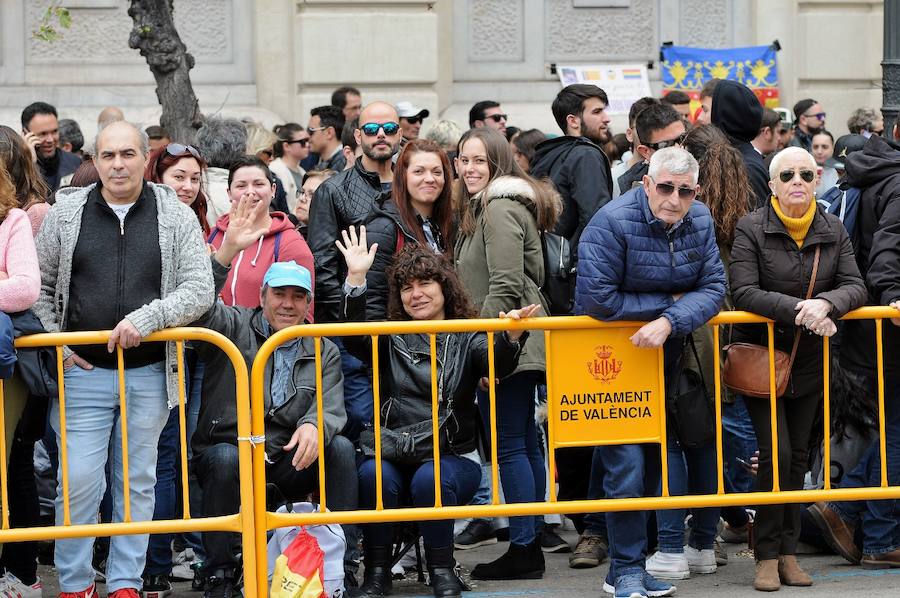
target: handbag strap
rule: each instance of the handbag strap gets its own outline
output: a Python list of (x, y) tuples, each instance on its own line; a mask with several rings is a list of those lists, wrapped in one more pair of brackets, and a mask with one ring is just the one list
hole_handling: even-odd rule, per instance
[[(805, 300), (809, 300), (812, 296), (816, 279), (820, 259), (821, 245), (817, 245), (816, 247), (812, 272), (811, 277), (806, 295)], [(798, 326), (795, 336), (787, 368), (789, 372), (792, 368), (792, 367), (798, 348), (801, 334), (801, 330)]]
[(687, 338), (692, 350), (697, 366), (698, 370), (704, 390), (705, 392), (707, 387), (705, 381), (705, 377), (703, 371), (703, 366), (699, 357), (693, 337), (693, 333), (689, 334)]

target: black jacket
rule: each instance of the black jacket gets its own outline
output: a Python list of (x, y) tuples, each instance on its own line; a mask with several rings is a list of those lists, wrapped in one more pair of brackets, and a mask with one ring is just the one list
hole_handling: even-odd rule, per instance
[(749, 207), (752, 209), (766, 205), (771, 193), (768, 185), (769, 177), (763, 158), (753, 147), (750, 142), (757, 136), (761, 127), (763, 112), (763, 108), (755, 94), (747, 87), (740, 83), (726, 80), (716, 86), (713, 96), (711, 122), (724, 132), (732, 144), (742, 155), (750, 183), (756, 197), (755, 205)]
[(802, 131), (799, 127), (795, 127), (793, 136), (788, 145), (791, 147), (800, 147), (808, 151), (811, 151), (812, 139), (815, 134), (808, 134)]
[(39, 158), (38, 162), (38, 166), (43, 177), (49, 188), (49, 194), (51, 195), (59, 188), (61, 179), (66, 176), (75, 172), (82, 163), (82, 159), (76, 155), (61, 149), (57, 149), (56, 153), (51, 158), (47, 159)]
[[(265, 385), (264, 389), (266, 452), (268, 459), (273, 462), (292, 454), (281, 450), (298, 427), (305, 423), (317, 424), (317, 404), (314, 341), (312, 337), (303, 337), (286, 394), (285, 403), (273, 409), (270, 388), (273, 372), (274, 356), (267, 361), (264, 374)], [(228, 357), (214, 345), (200, 342), (194, 345), (205, 364), (200, 409), (197, 428), (192, 440), (192, 446), (196, 454), (218, 443), (237, 444), (237, 415), (234, 370)], [(193, 324), (214, 330), (226, 336), (241, 352), (249, 371), (260, 347), (269, 337), (267, 325), (260, 306), (254, 309), (226, 306), (218, 301), (202, 318)], [(321, 348), (324, 437), (326, 445), (346, 424), (340, 352), (330, 340), (323, 338)], [(216, 295), (221, 291), (229, 271), (212, 258)]]
[(561, 136), (538, 143), (531, 166), (531, 175), (537, 178), (550, 178), (563, 200), (563, 211), (553, 232), (568, 239), (572, 250), (573, 258), (577, 258), (577, 244), (583, 230), (596, 212), (612, 198), (612, 181), (609, 160), (598, 145), (585, 137)]
[(310, 207), (307, 241), (315, 260), (315, 278), (316, 322), (323, 323), (340, 321), (341, 289), (346, 273), (344, 261), (335, 244), (335, 240), (340, 239), (340, 232), (351, 225), (356, 226), (364, 223), (376, 200), (383, 192), (378, 174), (363, 169), (361, 159), (357, 159), (354, 167), (344, 171), (323, 182), (317, 190)]
[[(741, 218), (737, 225), (729, 269), (731, 290), (735, 309), (749, 311), (775, 320), (775, 348), (790, 353), (797, 328), (794, 324), (797, 303), (805, 298), (812, 272), (816, 247), (821, 247), (820, 261), (812, 297), (828, 300), (834, 307), (830, 317), (835, 320), (864, 303), (866, 291), (854, 258), (849, 236), (838, 218), (818, 207), (801, 249), (789, 235), (770, 203)], [(794, 396), (822, 390), (822, 338), (803, 329), (787, 393)], [(767, 346), (766, 326), (759, 324), (734, 326), (732, 340)]]
[[(381, 398), (381, 426), (393, 429), (431, 419), (432, 414), (430, 352), (429, 336), (425, 334), (379, 335), (379, 365)], [(466, 332), (437, 335), (436, 342), (440, 400), (452, 401), (451, 416), (446, 427), (448, 443), (453, 454), (461, 455), (477, 449), (478, 411), (474, 401), (476, 387), (480, 378), (488, 375), (488, 346), (486, 333)], [(517, 365), (522, 346), (527, 338), (527, 331), (516, 344), (511, 342), (505, 333), (496, 333), (494, 337), (495, 375), (500, 379), (512, 373)], [(365, 363), (372, 364), (371, 336), (348, 336), (343, 338), (347, 350)], [(354, 298), (345, 297), (347, 321), (366, 321), (366, 293)]]
[[(889, 142), (879, 136), (872, 136), (862, 150), (848, 155), (845, 160), (846, 172), (842, 187), (855, 187), (863, 190), (859, 199), (856, 229), (852, 234), (858, 266), (868, 284), (868, 303), (872, 305), (886, 305), (900, 298), (900, 144)], [(844, 327), (841, 362), (859, 370), (874, 372), (876, 360), (875, 345), (875, 326), (873, 321), (848, 321)], [(900, 376), (900, 353), (896, 350), (884, 350), (885, 373), (892, 376)], [(885, 321), (883, 328), (885, 348), (900, 347), (900, 329)]]
[(617, 179), (619, 187), (620, 195), (622, 195), (634, 188), (634, 183), (640, 183), (644, 175), (648, 174), (649, 168), (649, 164), (645, 161), (641, 160), (631, 167)]

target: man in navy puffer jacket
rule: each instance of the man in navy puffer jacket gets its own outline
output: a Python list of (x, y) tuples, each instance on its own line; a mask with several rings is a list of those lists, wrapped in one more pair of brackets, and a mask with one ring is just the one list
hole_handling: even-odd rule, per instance
[[(650, 321), (630, 338), (635, 346), (649, 348), (664, 347), (666, 380), (677, 379), (685, 337), (709, 320), (720, 308), (726, 289), (725, 273), (717, 247), (713, 220), (707, 207), (695, 199), (699, 166), (693, 157), (678, 146), (655, 151), (642, 184), (604, 206), (594, 215), (580, 239), (575, 312), (607, 321)], [(645, 515), (639, 511), (607, 514), (611, 565), (606, 584), (615, 584), (615, 596), (663, 596), (672, 593), (675, 588), (650, 576), (644, 569), (647, 546)], [(659, 454), (657, 445), (623, 445), (598, 447), (605, 468), (604, 487), (607, 498), (639, 497), (657, 491)]]

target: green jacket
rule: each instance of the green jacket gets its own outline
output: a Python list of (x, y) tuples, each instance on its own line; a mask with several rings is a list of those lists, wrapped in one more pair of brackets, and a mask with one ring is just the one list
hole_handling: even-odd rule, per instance
[[(497, 318), (500, 311), (507, 311), (530, 304), (542, 305), (541, 315), (547, 315), (546, 306), (539, 287), (545, 282), (542, 244), (534, 213), (534, 195), (530, 184), (516, 177), (504, 176), (496, 179), (481, 193), (471, 198), (475, 219), (475, 231), (469, 235), (459, 235), (455, 248), (456, 268), (462, 282), (483, 318)], [(515, 373), (526, 371), (545, 371), (545, 350), (543, 333), (535, 333), (523, 348)]]

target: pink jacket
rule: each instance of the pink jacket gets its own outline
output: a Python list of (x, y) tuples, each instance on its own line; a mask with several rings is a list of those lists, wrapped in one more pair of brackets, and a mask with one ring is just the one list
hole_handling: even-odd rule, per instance
[(10, 210), (0, 226), (0, 310), (10, 313), (29, 309), (37, 300), (40, 290), (40, 271), (32, 230), (32, 225), (27, 214), (21, 209), (15, 208)]

